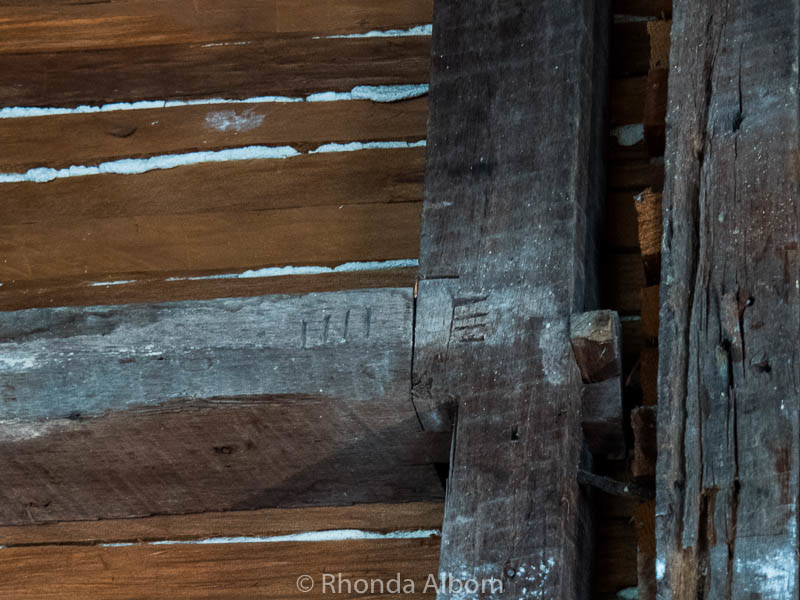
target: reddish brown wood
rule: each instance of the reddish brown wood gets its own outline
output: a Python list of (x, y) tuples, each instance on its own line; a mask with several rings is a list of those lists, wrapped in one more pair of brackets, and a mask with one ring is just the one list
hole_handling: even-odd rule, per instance
[(149, 517), (134, 519), (110, 519), (95, 521), (72, 521), (30, 525), (0, 526), (0, 537), (5, 547), (68, 544), (94, 545), (102, 543), (138, 543), (162, 540), (198, 540), (221, 537), (269, 537), (335, 529), (352, 529), (380, 533), (398, 531), (431, 530), (440, 528), (443, 516), (443, 504), (433, 502), (357, 504), (350, 506), (337, 506), (219, 512)]
[[(356, 272), (328, 273), (313, 275), (294, 275), (260, 278), (189, 279), (169, 280), (159, 276), (147, 275), (125, 285), (91, 286), (91, 281), (83, 278), (43, 280), (27, 282), (7, 283), (0, 287), (0, 310), (16, 310), (57, 306), (80, 306), (187, 300), (198, 300), (229, 297), (247, 297), (271, 294), (298, 294), (355, 289), (395, 287), (412, 288), (416, 282), (417, 268), (410, 267), (398, 269), (365, 270)], [(211, 277), (220, 273), (202, 271), (185, 274), (190, 277)], [(109, 281), (119, 280), (127, 275), (111, 273), (107, 275)]]
[[(277, 600), (324, 599), (334, 594), (324, 592), (322, 576), (341, 573), (343, 579), (390, 580), (398, 575), (413, 582), (415, 592), (402, 595), (410, 599), (435, 598), (435, 578), (440, 541), (437, 536), (426, 539), (368, 540), (311, 543), (305, 542), (110, 547), (50, 546), (0, 550), (0, 592), (5, 597), (23, 600), (73, 600), (77, 598), (101, 598), (105, 600), (134, 600), (142, 598), (157, 600), (252, 600), (273, 599)], [(315, 580), (314, 590), (307, 594), (298, 589), (298, 577), (306, 573)], [(387, 586), (382, 593), (370, 594), (370, 598), (398, 598)], [(430, 574), (434, 576), (434, 584), (426, 589)], [(354, 597), (345, 586), (342, 597)]]
[(365, 32), (378, 29), (403, 29), (431, 22), (432, 0), (401, 0), (377, 3), (371, 0), (228, 0), (223, 4), (210, 0), (115, 0), (101, 3), (39, 0), (24, 2), (5, 0), (0, 3), (3, 21), (0, 25), (0, 53), (17, 52), (67, 51), (118, 47), (133, 47), (169, 43), (214, 43), (233, 42), (253, 34), (304, 33), (306, 37)]
[(176, 43), (142, 47), (58, 52), (11, 53), (0, 55), (0, 106), (71, 106), (129, 101), (205, 98), (242, 98), (267, 95), (300, 96), (323, 91), (348, 91), (358, 85), (382, 85), (423, 83), (428, 80), (430, 38), (425, 36), (390, 38), (338, 39), (309, 39), (308, 35), (289, 34), (276, 36), (241, 36), (242, 45), (212, 45), (189, 43)]
[[(26, 119), (0, 119), (0, 172), (21, 172), (37, 167), (63, 168), (72, 165), (92, 165), (118, 159), (242, 147), (250, 145), (291, 146), (300, 151), (310, 151), (328, 142), (375, 141), (419, 141), (426, 137), (427, 99), (422, 98), (395, 103), (377, 103), (366, 101), (291, 103), (217, 104), (142, 110), (129, 110), (87, 114), (59, 115)], [(378, 177), (383, 169), (391, 170), (391, 165), (402, 167), (413, 180), (413, 173), (420, 172), (424, 152), (420, 152), (418, 169), (396, 157), (388, 164), (382, 163), (375, 153), (370, 153), (376, 164), (360, 177)], [(271, 172), (270, 185), (260, 185), (263, 191), (286, 194), (286, 201), (302, 194), (300, 190), (277, 190), (273, 171), (267, 167), (262, 170)], [(357, 185), (357, 179), (348, 181), (346, 169), (341, 178), (349, 185)], [(180, 193), (182, 185), (170, 184), (174, 193)], [(355, 187), (352, 196), (360, 196), (363, 192)], [(304, 175), (294, 174), (293, 179), (302, 179)], [(316, 188), (320, 184), (312, 183), (307, 187)], [(28, 200), (16, 203), (24, 207)]]

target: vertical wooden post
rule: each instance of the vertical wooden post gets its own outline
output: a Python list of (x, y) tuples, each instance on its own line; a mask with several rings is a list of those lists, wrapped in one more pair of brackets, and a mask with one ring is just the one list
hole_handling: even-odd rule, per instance
[[(606, 79), (608, 3), (585, 0), (514, 0), (500, 3), (487, 0), (438, 0), (435, 7), (427, 166), (413, 375), (415, 404), (424, 427), (433, 430), (449, 430), (457, 413), (439, 574), (457, 582), (501, 579), (504, 592), (481, 597), (570, 599), (587, 597), (590, 543), (584, 496), (576, 477), (582, 454), (580, 411), (582, 381), (570, 349), (570, 316), (595, 305), (594, 232), (603, 194), (601, 139)], [(479, 596), (460, 596), (457, 589), (444, 589), (439, 598)]]
[(800, 51), (800, 0), (676, 0), (674, 9), (667, 135), (660, 343), (657, 525), (659, 598), (790, 599), (800, 595), (797, 532), (800, 461), (800, 260), (797, 249), (800, 230), (800, 98), (798, 94)]

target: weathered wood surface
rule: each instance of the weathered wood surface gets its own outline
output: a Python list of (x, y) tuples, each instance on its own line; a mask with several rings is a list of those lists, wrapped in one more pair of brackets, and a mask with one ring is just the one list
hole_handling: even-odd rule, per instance
[(619, 316), (614, 311), (600, 310), (573, 315), (570, 324), (571, 347), (583, 381), (581, 408), (581, 422), (588, 449), (594, 454), (617, 459), (625, 457), (626, 446), (623, 426), (622, 351), (622, 337)]
[(45, 52), (0, 54), (0, 106), (70, 106), (128, 101), (205, 98), (242, 98), (258, 96), (300, 96), (323, 91), (350, 91), (354, 86), (423, 83), (428, 79), (430, 38), (426, 36), (350, 39), (311, 39), (307, 36), (283, 35), (263, 37), (243, 37), (240, 44), (227, 45), (191, 43), (67, 52)]
[(667, 142), (659, 381), (659, 438), (657, 514), (659, 598), (784, 599), (798, 597), (798, 498), (800, 466), (800, 377), (797, 344), (800, 325), (800, 260), (798, 253), (800, 190), (800, 137), (798, 75), (800, 32), (799, 0), (745, 0), (728, 3), (677, 0), (673, 23)]
[(411, 290), (395, 289), (110, 307), (41, 309), (0, 313), (0, 368), (3, 374), (0, 408), (0, 521), (5, 524), (304, 505), (437, 499), (443, 490), (433, 464), (446, 462), (447, 436), (421, 432), (409, 395), (412, 304)]
[(440, 571), (446, 574), (503, 578), (507, 586), (502, 597), (582, 598), (587, 592), (588, 527), (577, 471), (581, 453), (580, 404), (581, 379), (570, 352), (569, 316), (595, 303), (596, 288), (593, 255), (595, 216), (603, 204), (600, 151), (602, 100), (605, 96), (607, 12), (600, 2), (498, 3), (477, 1), (435, 5), (428, 147), (415, 341), (414, 398), (423, 423), (428, 430), (447, 430), (456, 408), (458, 413), (448, 489)]
[(404, 29), (429, 23), (432, 15), (432, 0), (401, 0), (377, 3), (372, 0), (228, 0), (223, 4), (209, 0), (116, 0), (104, 2), (82, 2), (42, 0), (29, 1), (3, 0), (0, 5), (4, 20), (0, 26), (0, 53), (17, 52), (66, 51), (179, 43), (235, 42), (249, 35), (287, 33), (305, 33), (311, 35), (328, 35), (361, 33), (383, 29)]
[(66, 544), (83, 545), (142, 543), (164, 540), (186, 541), (215, 538), (270, 537), (331, 530), (355, 530), (378, 533), (440, 529), (443, 518), (443, 504), (435, 502), (358, 504), (350, 506), (335, 506), (219, 512), (182, 515), (169, 515), (132, 519), (111, 519), (95, 521), (75, 521), (30, 525), (0, 526), (0, 544), (6, 548), (26, 546), (62, 545)]
[[(32, 118), (0, 119), (0, 172), (22, 172), (35, 167), (65, 168), (74, 165), (91, 165), (118, 159), (242, 147), (250, 145), (291, 146), (300, 151), (310, 151), (326, 143), (360, 141), (419, 141), (426, 137), (427, 102), (424, 98), (392, 103), (378, 103), (367, 101), (343, 101), (339, 102), (216, 104), (82, 114), (56, 115)], [(378, 162), (371, 170), (378, 171), (384, 166)], [(263, 186), (267, 192), (275, 185)]]
[[(322, 586), (324, 574), (342, 575), (342, 580), (375, 579), (387, 581), (384, 593), (377, 592), (364, 597), (379, 599), (397, 598), (400, 594), (389, 592), (388, 581), (400, 574), (402, 583), (406, 578), (414, 582), (414, 593), (402, 594), (403, 599), (436, 598), (435, 586), (426, 587), (430, 575), (435, 573), (440, 541), (437, 536), (424, 539), (390, 539), (323, 542), (298, 542), (104, 547), (54, 546), (0, 549), (0, 594), (7, 598), (45, 600), (73, 600), (77, 598), (95, 598), (103, 600), (137, 600), (144, 598), (155, 600), (239, 600), (272, 599), (276, 600), (325, 599), (335, 594)], [(314, 579), (314, 588), (309, 594), (298, 590), (298, 578), (305, 573)], [(346, 586), (340, 597), (360, 597), (354, 592), (348, 595)]]

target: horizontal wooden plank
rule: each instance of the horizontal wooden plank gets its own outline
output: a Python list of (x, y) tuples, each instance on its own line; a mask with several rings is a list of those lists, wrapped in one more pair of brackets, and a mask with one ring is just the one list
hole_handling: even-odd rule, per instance
[(3, 0), (0, 4), (4, 19), (0, 23), (0, 52), (32, 52), (127, 47), (171, 43), (233, 42), (245, 35), (277, 33), (307, 33), (311, 35), (349, 34), (381, 29), (403, 29), (431, 23), (433, 0), (400, 0), (392, 2), (376, 2), (369, 0), (229, 0), (221, 4), (212, 0), (117, 0), (102, 2), (81, 2), (41, 0), (25, 2)]
[(338, 39), (311, 39), (307, 36), (293, 35), (243, 38), (237, 45), (177, 44), (102, 50), (87, 50), (71, 52), (13, 53), (0, 55), (0, 106), (72, 106), (126, 101), (203, 98), (242, 98), (267, 95), (300, 96), (322, 91), (348, 91), (358, 85), (388, 85), (426, 82), (428, 78), (430, 38), (425, 36), (388, 38)]
[(321, 294), (105, 307), (45, 309), (0, 313), (0, 399), (0, 479), (6, 483), (0, 490), (0, 523), (10, 524), (290, 506), (342, 504), (357, 502), (441, 500), (442, 488), (434, 464), (448, 461), (449, 436), (422, 432), (410, 399), (412, 293), (408, 290), (368, 290)]
[(249, 212), (237, 211), (196, 215), (145, 216), (133, 218), (88, 219), (74, 224), (43, 223), (0, 227), (0, 251), (4, 259), (0, 267), (2, 281), (28, 280), (88, 276), (104, 281), (107, 273), (125, 273), (128, 278), (136, 279), (140, 273), (162, 273), (165, 277), (190, 271), (211, 269), (240, 271), (244, 268), (294, 265), (332, 265), (354, 261), (375, 261), (413, 257), (418, 253), (420, 205), (416, 203), (352, 205), (340, 207), (310, 207), (272, 211)]
[(344, 153), (281, 160), (201, 165), (139, 175), (103, 175), (62, 179), (48, 183), (3, 184), (7, 193), (0, 208), (5, 222), (0, 228), (0, 246), (5, 260), (0, 265), (0, 282), (9, 282), (81, 277), (104, 281), (109, 273), (128, 273), (124, 279), (137, 279), (142, 274), (185, 275), (204, 270), (240, 271), (247, 268), (292, 265), (330, 266), (352, 261), (375, 261), (417, 257), (420, 203), (407, 201), (421, 194), (422, 153), (378, 151), (374, 154)]
[(418, 203), (353, 205), (338, 207), (310, 207), (272, 211), (246, 212), (240, 211), (195, 215), (146, 216), (131, 218), (88, 219), (77, 223), (44, 223), (0, 227), (0, 251), (4, 259), (0, 267), (2, 281), (28, 280), (88, 276), (104, 281), (107, 273), (125, 273), (128, 278), (136, 279), (140, 273), (161, 273), (167, 276), (198, 270), (219, 270), (240, 271), (244, 268), (294, 265), (333, 265), (347, 262), (397, 259), (417, 256), (420, 207)]
[(232, 148), (253, 145), (281, 146), (290, 145), (301, 151), (311, 150), (327, 142), (374, 141), (418, 141), (426, 137), (427, 99), (422, 98), (396, 103), (377, 103), (366, 101), (296, 103), (251, 103), (239, 105), (222, 104), (48, 116), (28, 119), (0, 119), (0, 172), (20, 172), (37, 167), (63, 168), (72, 165), (93, 165), (114, 159)]
[(389, 398), (396, 403), (408, 395), (412, 300), (408, 289), (384, 289), (301, 295), (282, 295), (237, 299), (79, 308), (34, 309), (0, 314), (0, 371), (5, 387), (0, 393), (0, 419), (28, 421), (100, 416), (110, 411), (161, 405), (172, 400), (227, 397), (300, 395), (305, 398), (343, 398), (355, 404)]
[[(197, 281), (188, 278), (240, 273), (249, 268), (291, 265), (335, 266), (350, 261), (377, 261), (418, 256), (419, 214), (424, 166), (424, 148), (309, 154), (288, 159), (201, 164), (134, 175), (101, 175), (60, 179), (47, 183), (0, 184), (0, 223), (8, 227), (1, 236), (5, 262), (0, 263), (0, 310), (49, 306), (139, 302), (305, 292), (367, 287), (413, 286), (414, 272), (365, 271), (357, 273), (334, 273), (315, 278), (298, 276)], [(93, 287), (92, 283), (126, 281), (126, 285)]]
[[(47, 223), (62, 224), (113, 219), (183, 215), (239, 213), (254, 218), (265, 211), (308, 208), (314, 209), (371, 204), (422, 201), (425, 148), (408, 148), (324, 153), (288, 158), (197, 164), (133, 175), (105, 174), (58, 179), (45, 183), (0, 183), (0, 226), (40, 225)], [(94, 229), (92, 235), (97, 236), (100, 229)]]
[[(4, 427), (5, 441), (0, 442), (0, 476), (5, 484), (0, 492), (0, 524), (42, 523), (65, 520), (117, 519), (150, 515), (381, 502), (443, 501), (443, 488), (434, 465), (447, 463), (450, 436), (419, 431), (418, 419), (399, 401), (358, 402), (319, 396), (309, 398), (293, 396), (217, 399), (213, 401), (177, 402), (147, 410), (128, 410), (93, 419), (60, 420), (43, 424), (15, 424)], [(353, 364), (351, 372), (369, 378)]]
[[(403, 594), (407, 598), (435, 598), (435, 588), (424, 591), (429, 574), (436, 576), (440, 539), (433, 537), (428, 539), (392, 540), (355, 540), (346, 542), (182, 545), (115, 547), (86, 547), (54, 546), (0, 550), (0, 593), (7, 598), (46, 600), (93, 598), (108, 600), (131, 600), (145, 598), (156, 600), (210, 599), (231, 600), (325, 598), (332, 596), (323, 589), (323, 574), (341, 575), (344, 580), (396, 578), (397, 574), (414, 582), (415, 593)], [(304, 574), (313, 577), (314, 591), (306, 594), (298, 589), (298, 578)], [(399, 596), (384, 588), (384, 593), (371, 594), (369, 598), (390, 598)], [(342, 597), (355, 597), (356, 593), (346, 594)]]
[[(290, 275), (270, 277), (250, 277), (216, 278), (219, 274), (208, 272), (191, 273), (192, 278), (170, 278), (147, 276), (125, 284), (105, 285), (93, 285), (93, 281), (82, 278), (43, 280), (7, 283), (0, 287), (0, 311), (17, 310), (58, 306), (82, 306), (187, 300), (199, 300), (228, 297), (248, 297), (272, 294), (291, 294), (388, 287), (403, 287), (412, 288), (416, 284), (417, 271), (415, 267), (384, 269), (366, 269), (349, 272), (337, 272), (312, 275)], [(125, 274), (105, 274), (110, 282), (124, 280)]]
[(0, 527), (0, 544), (6, 547), (57, 544), (97, 544), (147, 542), (161, 540), (196, 540), (225, 537), (271, 537), (318, 531), (348, 529), (380, 533), (399, 531), (430, 530), (442, 528), (443, 504), (432, 502), (413, 502), (402, 504), (365, 504), (335, 507), (313, 507), (289, 509), (272, 509), (161, 516), (135, 519), (113, 519), (94, 521), (79, 521)]

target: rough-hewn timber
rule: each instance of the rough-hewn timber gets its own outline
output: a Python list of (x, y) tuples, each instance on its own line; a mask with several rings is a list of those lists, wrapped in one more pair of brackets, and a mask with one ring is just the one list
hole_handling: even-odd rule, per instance
[(412, 303), (411, 290), (395, 289), (125, 306), (42, 309), (0, 313), (0, 481), (0, 524), (287, 506), (437, 499), (443, 491), (433, 463), (446, 462), (447, 437), (421, 431), (409, 397)]
[(800, 229), (800, 75), (800, 0), (740, 0), (731, 2), (676, 0), (673, 23), (667, 137), (660, 340), (657, 530), (659, 595), (663, 600), (692, 598), (776, 600), (798, 598), (798, 505), (800, 465), (800, 365), (797, 342), (800, 331), (800, 257), (797, 246)]
[(583, 495), (576, 479), (582, 444), (580, 409), (581, 377), (570, 353), (569, 316), (593, 305), (596, 291), (592, 246), (596, 214), (601, 205), (602, 181), (598, 142), (605, 91), (607, 10), (603, 2), (470, 2), (439, 2), (435, 8), (428, 151), (415, 348), (414, 397), (425, 428), (447, 431), (457, 413), (440, 571), (453, 577), (503, 577), (506, 598), (581, 598), (586, 596), (588, 545)]

